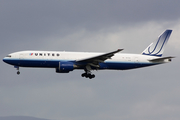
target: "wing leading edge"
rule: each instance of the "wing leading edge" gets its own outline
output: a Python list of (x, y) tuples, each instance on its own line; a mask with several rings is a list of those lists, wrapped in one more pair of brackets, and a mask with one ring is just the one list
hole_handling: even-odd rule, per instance
[(94, 65), (97, 65), (101, 62), (103, 62), (108, 59), (111, 59), (112, 55), (113, 57), (114, 55), (115, 54), (123, 50), (124, 49), (118, 49), (118, 50), (111, 52), (107, 53), (92, 57), (79, 60), (75, 61), (77, 62), (81, 62), (90, 63)]

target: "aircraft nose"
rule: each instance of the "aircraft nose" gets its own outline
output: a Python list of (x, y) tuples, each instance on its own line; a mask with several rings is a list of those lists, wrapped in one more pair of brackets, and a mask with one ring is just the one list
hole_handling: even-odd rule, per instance
[(3, 61), (6, 62), (6, 58), (3, 58)]
[(8, 63), (9, 59), (6, 57), (4, 57), (3, 60), (3, 62)]

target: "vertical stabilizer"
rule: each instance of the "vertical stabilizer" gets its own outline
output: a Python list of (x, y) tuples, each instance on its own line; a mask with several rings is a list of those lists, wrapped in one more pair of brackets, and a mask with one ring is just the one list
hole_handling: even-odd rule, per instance
[(142, 53), (144, 55), (157, 56), (161, 57), (164, 51), (164, 49), (172, 32), (172, 30), (167, 30), (161, 34), (156, 41), (155, 41), (148, 46)]

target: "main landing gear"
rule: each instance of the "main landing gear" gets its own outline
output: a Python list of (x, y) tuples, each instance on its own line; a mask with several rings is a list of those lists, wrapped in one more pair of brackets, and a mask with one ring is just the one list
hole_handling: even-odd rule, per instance
[(19, 68), (19, 66), (14, 66), (14, 69), (15, 67), (18, 71), (17, 70), (17, 75), (21, 74), (20, 73)]
[(95, 75), (93, 74), (84, 73), (80, 76), (85, 77), (90, 79), (95, 78)]
[(87, 65), (84, 70), (86, 72), (81, 75), (83, 77), (84, 77), (91, 79), (96, 77), (95, 76), (94, 74), (91, 74), (91, 67), (88, 65)]

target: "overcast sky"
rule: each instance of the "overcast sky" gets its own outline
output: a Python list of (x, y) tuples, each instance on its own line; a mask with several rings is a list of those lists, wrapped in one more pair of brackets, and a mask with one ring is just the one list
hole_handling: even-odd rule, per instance
[(180, 116), (180, 64), (179, 60), (180, 52), (180, 6), (180, 1), (176, 0), (98, 0), (20, 0), (0, 0), (0, 57), (1, 59), (10, 53), (23, 50), (42, 50), (75, 51), (108, 52), (122, 48), (124, 49), (123, 53), (140, 53), (166, 29), (172, 29), (173, 31), (163, 56), (177, 56), (171, 63), (146, 68), (124, 71), (93, 71), (97, 78), (91, 80), (83, 78), (80, 75), (85, 71), (76, 70), (68, 74), (59, 74), (55, 73), (55, 69), (50, 69), (20, 68), (21, 75), (16, 75), (16, 69), (2, 61), (0, 63), (0, 116), (27, 116), (39, 118), (58, 120), (120, 120), (152, 120), (156, 119), (161, 120), (179, 120)]

